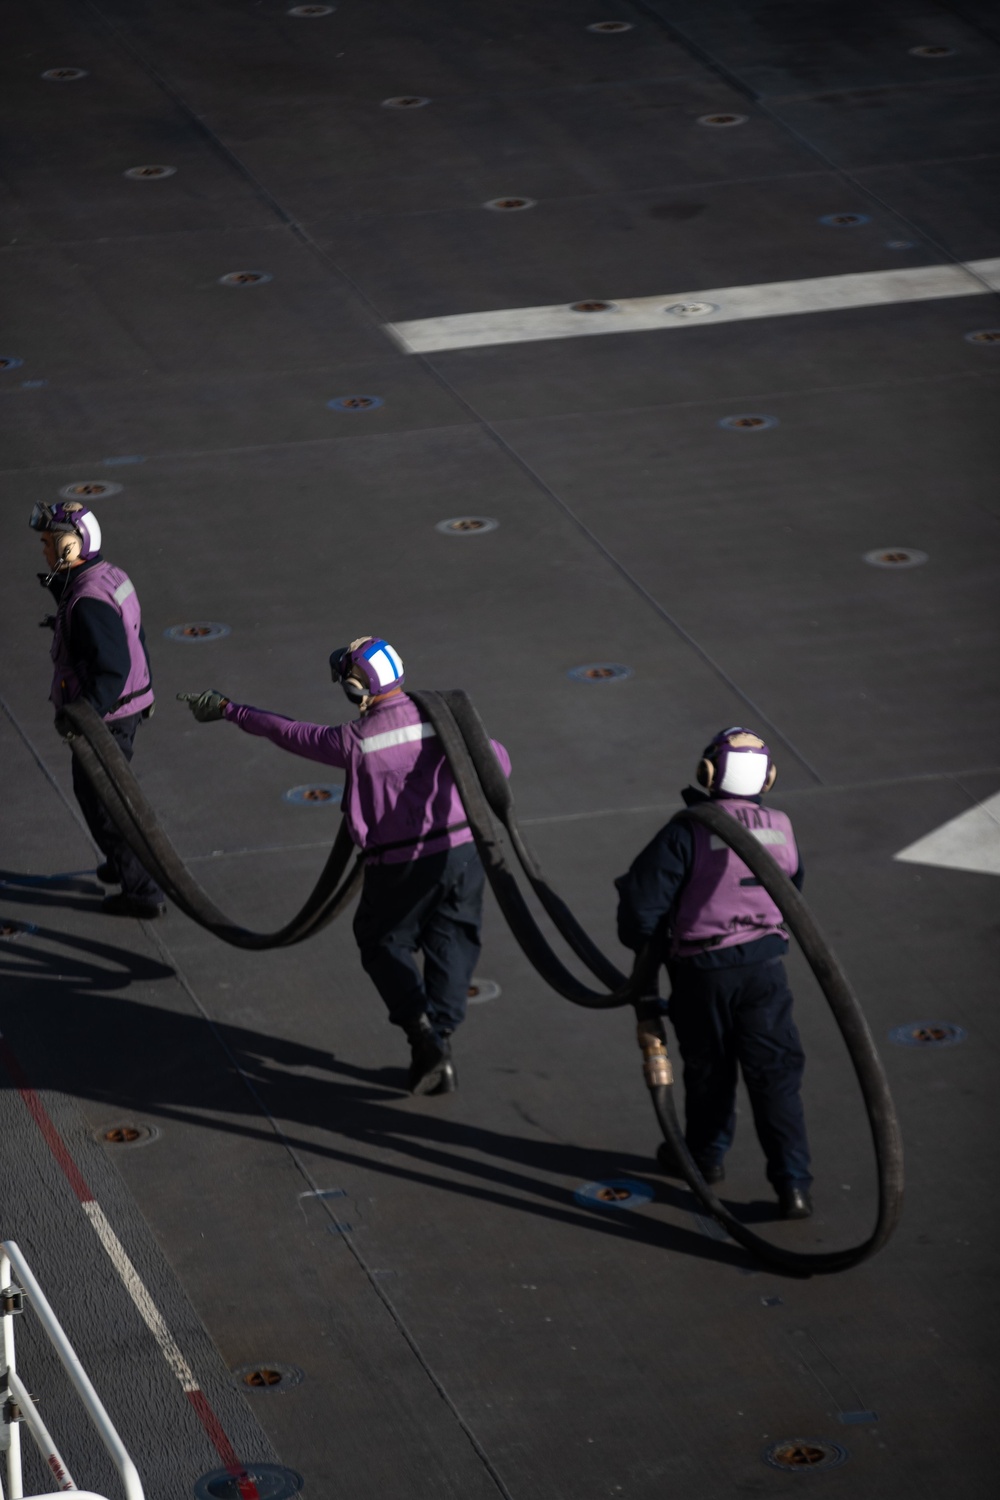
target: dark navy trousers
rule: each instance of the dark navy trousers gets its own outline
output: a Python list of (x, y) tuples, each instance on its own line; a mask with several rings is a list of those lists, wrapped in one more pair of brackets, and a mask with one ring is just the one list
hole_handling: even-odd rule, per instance
[[(387, 1006), (391, 1023), (408, 1029), (424, 1014), (441, 1037), (452, 1033), (466, 1016), (468, 990), (481, 949), (480, 934), (485, 873), (474, 842), (402, 863), (366, 866), (361, 898), (353, 926), (363, 966)], [(423, 974), (415, 961), (418, 951), (423, 955)]]
[(686, 1104), (686, 1142), (699, 1164), (719, 1163), (732, 1143), (735, 1127), (735, 1102), (738, 1068), (742, 1073), (751, 1103), (756, 1131), (767, 1160), (767, 1179), (777, 1187), (793, 1182), (807, 1186), (811, 1182), (810, 1157), (800, 1092), (805, 1059), (792, 1014), (793, 999), (781, 959), (731, 968), (698, 968), (683, 962), (670, 963), (671, 993), (668, 1010), (682, 1056)]
[[(146, 901), (161, 903), (166, 899), (158, 884), (144, 867), (118, 829), (82, 768), (77, 757), (72, 756), (72, 782), (74, 791), (88, 827), (97, 845), (119, 876), (124, 894)], [(131, 762), (134, 752), (134, 738), (142, 715), (136, 714), (106, 723), (107, 729), (117, 743), (127, 761)]]

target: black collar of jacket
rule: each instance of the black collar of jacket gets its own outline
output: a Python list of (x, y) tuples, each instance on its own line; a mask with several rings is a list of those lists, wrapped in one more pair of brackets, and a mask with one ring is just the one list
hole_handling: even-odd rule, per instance
[(715, 796), (693, 786), (682, 788), (681, 795), (686, 806), (690, 807), (702, 803), (715, 801), (734, 800), (748, 801), (760, 806), (762, 799), (760, 795), (740, 795), (720, 793)]
[[(93, 557), (85, 561), (78, 567), (72, 568), (65, 572), (54, 575), (48, 585), (50, 592), (57, 601), (61, 600), (70, 583), (98, 563), (104, 560), (99, 552)], [(39, 574), (40, 580), (44, 583), (46, 575)]]

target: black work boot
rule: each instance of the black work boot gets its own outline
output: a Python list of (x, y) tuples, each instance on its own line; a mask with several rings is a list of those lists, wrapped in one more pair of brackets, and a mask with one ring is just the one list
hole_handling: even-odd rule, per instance
[(457, 1073), (453, 1061), (450, 1057), (446, 1057), (441, 1067), (439, 1081), (435, 1086), (426, 1090), (427, 1096), (439, 1096), (454, 1092), (458, 1086)]
[(780, 1216), (787, 1220), (805, 1219), (812, 1215), (813, 1205), (808, 1189), (804, 1184), (792, 1182), (784, 1184), (778, 1189)]
[(712, 1185), (725, 1181), (725, 1168), (721, 1161), (700, 1160), (696, 1156), (695, 1160), (702, 1177), (706, 1184)]
[(411, 1050), (411, 1061), (408, 1084), (410, 1093), (422, 1095), (450, 1092), (455, 1087), (455, 1083), (442, 1087), (448, 1074), (454, 1079), (454, 1072), (450, 1059), (450, 1045), (447, 1038), (440, 1038), (424, 1014), (413, 1026), (406, 1028)]

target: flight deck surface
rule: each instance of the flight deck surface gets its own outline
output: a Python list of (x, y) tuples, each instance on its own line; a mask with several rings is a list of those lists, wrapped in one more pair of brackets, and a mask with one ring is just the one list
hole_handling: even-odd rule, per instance
[[(712, 1500), (812, 1486), (857, 1500), (993, 1494), (996, 1324), (995, 950), (1000, 772), (996, 702), (1000, 27), (985, 3), (782, 6), (749, 0), (401, 5), (10, 0), (2, 77), (15, 139), (3, 169), (3, 701), (4, 851), (0, 864), (0, 1107), (4, 1144), (0, 1236), (21, 1243), (133, 1454), (150, 1500), (227, 1500), (242, 1462), (261, 1498), (375, 1496), (404, 1500)], [(247, 953), (224, 945), (177, 912), (148, 924), (102, 915), (95, 854), (70, 791), (70, 753), (52, 729), (40, 551), (27, 516), (81, 485), (141, 599), (159, 703), (139, 735), (135, 770), (177, 848), (222, 907), (246, 926), (278, 927), (309, 891), (338, 827), (338, 799), (287, 796), (340, 778), (223, 724), (197, 726), (174, 695), (206, 688), (298, 718), (337, 723), (349, 715), (326, 670), (332, 647), (371, 631), (395, 644), (413, 688), (464, 687), (511, 756), (518, 817), (546, 872), (605, 950), (615, 955), (613, 880), (676, 808), (704, 743), (725, 723), (760, 729), (779, 766), (773, 801), (794, 818), (811, 906), (856, 985), (891, 1081), (908, 1156), (902, 1226), (880, 1257), (842, 1275), (793, 1280), (756, 1266), (656, 1164), (657, 1133), (628, 1011), (584, 1012), (546, 990), (489, 902), (478, 993), (455, 1043), (460, 1089), (440, 1100), (406, 1095), (406, 1048), (360, 967), (348, 917), (290, 951)], [(864, 1237), (874, 1217), (874, 1166), (850, 1064), (805, 962), (792, 955), (818, 1210), (807, 1224), (777, 1223), (745, 1097), (723, 1196), (783, 1246), (823, 1250)], [(114, 1497), (116, 1479), (27, 1316), (18, 1321), (20, 1366), (79, 1482)], [(824, 1457), (812, 1473), (781, 1472), (766, 1456), (794, 1441)], [(618, 1182), (634, 1189), (623, 1207), (598, 1195)]]

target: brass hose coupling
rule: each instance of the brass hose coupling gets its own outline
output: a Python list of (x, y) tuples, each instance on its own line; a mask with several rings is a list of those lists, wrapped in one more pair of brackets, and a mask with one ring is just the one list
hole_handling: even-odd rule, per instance
[(658, 1018), (644, 1018), (639, 1020), (637, 1027), (637, 1039), (643, 1054), (643, 1070), (648, 1088), (671, 1085), (673, 1081), (672, 1065), (667, 1051), (666, 1039), (662, 1021)]

